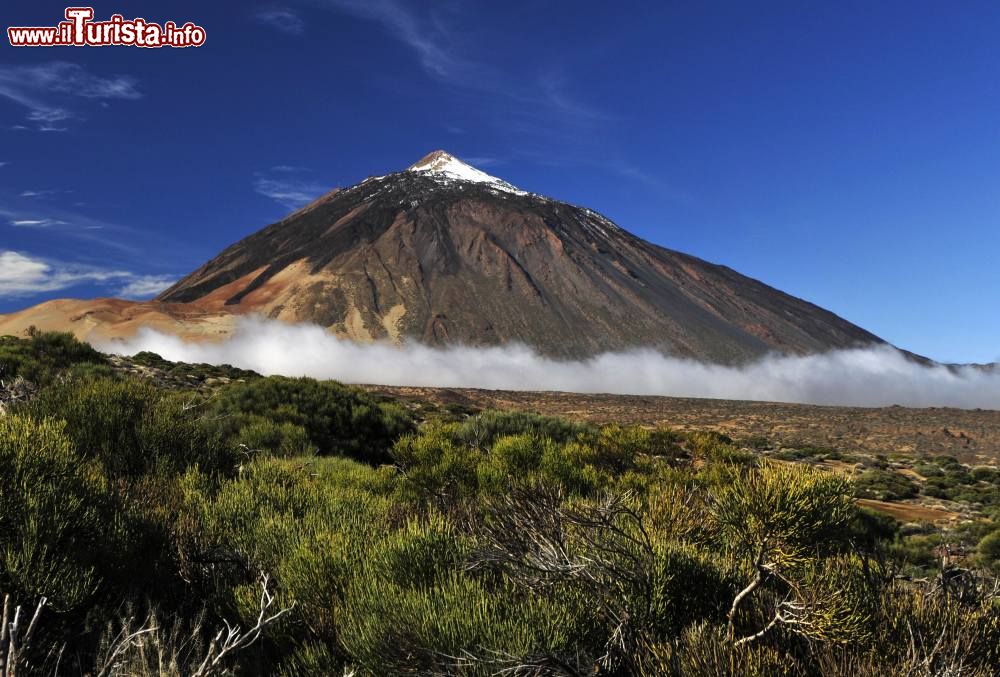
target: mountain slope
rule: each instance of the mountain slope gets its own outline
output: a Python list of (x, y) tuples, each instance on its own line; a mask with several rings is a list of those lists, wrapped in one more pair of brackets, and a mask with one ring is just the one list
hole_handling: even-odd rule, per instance
[(163, 305), (192, 303), (221, 312), (254, 312), (285, 321), (318, 323), (345, 337), (359, 340), (414, 339), (431, 344), (493, 345), (520, 341), (554, 357), (584, 357), (603, 351), (647, 346), (678, 355), (718, 362), (740, 362), (769, 352), (806, 353), (882, 341), (877, 337), (816, 306), (783, 293), (733, 271), (641, 240), (593, 211), (522, 191), (438, 150), (406, 170), (328, 194), (307, 207), (237, 243), (159, 296)]
[(606, 351), (647, 348), (710, 362), (739, 363), (773, 352), (803, 354), (881, 342), (877, 337), (823, 309), (726, 268), (645, 242), (594, 211), (523, 191), (437, 150), (405, 170), (329, 193), (308, 206), (234, 244), (150, 302), (55, 300), (0, 318), (0, 333), (17, 333), (29, 326), (68, 331), (90, 340), (130, 336), (144, 325), (197, 340), (210, 340), (230, 334), (240, 314), (258, 314), (283, 321), (316, 323), (340, 336), (356, 340), (418, 341), (433, 345), (500, 345), (518, 341), (556, 358), (582, 358)]

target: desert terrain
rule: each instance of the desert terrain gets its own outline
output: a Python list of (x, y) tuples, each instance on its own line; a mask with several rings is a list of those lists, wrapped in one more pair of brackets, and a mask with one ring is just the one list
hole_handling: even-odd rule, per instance
[(547, 392), (517, 392), (470, 389), (369, 386), (365, 389), (380, 394), (414, 402), (427, 401), (443, 406), (526, 411), (599, 423), (625, 423), (671, 428), (682, 431), (716, 430), (736, 439), (764, 438), (757, 441), (779, 447), (809, 446), (867, 455), (953, 456), (968, 464), (994, 465), (1000, 462), (1000, 411), (945, 408), (916, 409), (896, 406), (881, 408), (840, 407), (795, 404), (688, 398)]

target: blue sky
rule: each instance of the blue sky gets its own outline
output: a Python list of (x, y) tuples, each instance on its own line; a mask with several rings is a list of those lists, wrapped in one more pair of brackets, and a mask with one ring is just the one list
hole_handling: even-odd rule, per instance
[[(408, 2), (404, 0), (294, 0), (258, 3), (213, 1), (96, 4), (95, 14), (195, 22), (207, 28), (207, 44), (199, 49), (68, 48), (0, 50), (0, 313), (50, 298), (149, 293), (193, 269), (237, 239), (279, 218), (303, 200), (372, 175), (404, 168), (432, 149), (443, 148), (523, 188), (592, 207), (643, 238), (723, 264), (836, 312), (900, 346), (945, 361), (991, 361), (1000, 358), (1000, 10), (996, 3), (865, 2), (807, 3)], [(41, 0), (6, 0), (2, 26), (57, 24), (66, 5)]]

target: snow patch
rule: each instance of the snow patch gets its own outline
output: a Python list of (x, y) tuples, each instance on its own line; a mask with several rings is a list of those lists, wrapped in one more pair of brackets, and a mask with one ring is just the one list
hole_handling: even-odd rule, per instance
[(411, 166), (408, 171), (426, 174), (438, 179), (485, 184), (500, 191), (520, 195), (528, 195), (528, 193), (496, 177), (490, 175), (465, 163), (453, 156), (442, 151), (437, 151), (430, 154), (417, 163)]

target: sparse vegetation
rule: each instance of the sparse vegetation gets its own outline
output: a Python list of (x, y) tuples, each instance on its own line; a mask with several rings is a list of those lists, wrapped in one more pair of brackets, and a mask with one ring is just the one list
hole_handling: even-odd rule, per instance
[[(21, 611), (12, 663), (20, 674), (189, 675), (831, 675), (996, 675), (1000, 664), (1000, 526), (991, 520), (1000, 476), (992, 466), (969, 467), (951, 458), (881, 458), (853, 469), (832, 449), (804, 449), (797, 457), (763, 439), (736, 441), (722, 434), (588, 424), (529, 414), (403, 406), (339, 384), (179, 367), (149, 355), (116, 366), (66, 338), (37, 334), (27, 340), (4, 339), (0, 346), (12, 377), (32, 378), (33, 390), (0, 415), (0, 588)], [(966, 518), (963, 527), (907, 524), (856, 506), (855, 496), (877, 501), (945, 500)], [(133, 366), (139, 366), (183, 378), (139, 378)]]

